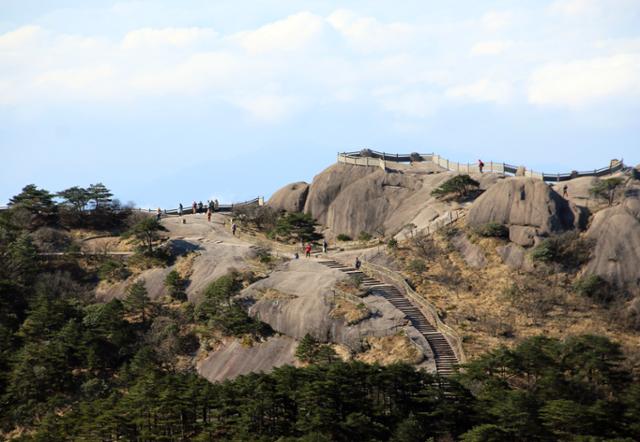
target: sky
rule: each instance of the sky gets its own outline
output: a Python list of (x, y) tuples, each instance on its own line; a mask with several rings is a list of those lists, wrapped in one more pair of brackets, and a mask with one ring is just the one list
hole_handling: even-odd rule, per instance
[(640, 0), (465, 0), (345, 1), (317, 0), (213, 1), (0, 0), (0, 206), (30, 182), (53, 192), (103, 181), (121, 201), (144, 207), (172, 207), (195, 200), (241, 201), (270, 194), (289, 182), (308, 181), (335, 161), (337, 152), (370, 148), (391, 153), (434, 152), (455, 161), (503, 161), (550, 173), (605, 167), (613, 157), (634, 165), (640, 162)]

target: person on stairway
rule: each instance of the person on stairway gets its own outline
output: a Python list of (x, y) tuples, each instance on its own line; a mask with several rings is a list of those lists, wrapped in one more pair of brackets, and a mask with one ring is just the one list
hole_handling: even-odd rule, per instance
[(355, 266), (356, 270), (359, 270), (361, 266), (361, 262), (359, 258), (360, 257), (356, 257), (355, 262)]

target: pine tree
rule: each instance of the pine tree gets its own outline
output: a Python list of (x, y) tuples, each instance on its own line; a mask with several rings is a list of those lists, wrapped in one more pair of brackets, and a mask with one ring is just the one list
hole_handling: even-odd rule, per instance
[(127, 295), (124, 301), (125, 305), (130, 312), (134, 314), (140, 314), (143, 323), (147, 322), (146, 321), (147, 308), (152, 304), (145, 286), (144, 280), (139, 280), (131, 284), (127, 289)]

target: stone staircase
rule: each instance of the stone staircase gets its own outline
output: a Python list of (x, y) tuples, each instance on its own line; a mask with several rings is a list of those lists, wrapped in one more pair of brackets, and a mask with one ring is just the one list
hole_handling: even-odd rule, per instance
[(362, 286), (370, 291), (374, 295), (382, 296), (398, 309), (405, 314), (412, 324), (427, 340), (434, 354), (437, 372), (443, 376), (450, 376), (455, 372), (458, 361), (453, 350), (443, 334), (438, 331), (433, 325), (429, 323), (418, 307), (409, 300), (403, 294), (397, 287), (380, 281), (365, 274), (361, 271), (343, 264), (334, 260), (326, 260), (318, 262), (328, 267), (339, 270), (347, 274), (359, 276), (362, 280)]

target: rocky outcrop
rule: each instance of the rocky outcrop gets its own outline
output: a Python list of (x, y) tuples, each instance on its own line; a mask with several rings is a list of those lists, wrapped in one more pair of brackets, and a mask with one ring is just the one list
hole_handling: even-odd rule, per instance
[(473, 203), (468, 215), (468, 225), (477, 226), (492, 222), (508, 225), (510, 229), (510, 239), (520, 245), (529, 246), (533, 244), (535, 238), (564, 231), (578, 226), (584, 221), (579, 210), (570, 204), (544, 182), (530, 178), (510, 178), (499, 182), (490, 188)]
[(273, 194), (266, 204), (277, 211), (300, 212), (304, 210), (305, 205), (310, 186), (305, 182), (296, 182), (288, 185), (280, 189)]
[(587, 264), (586, 274), (596, 274), (618, 287), (630, 289), (640, 291), (640, 199), (635, 197), (625, 199), (623, 203), (617, 206), (603, 210), (595, 214), (591, 225), (587, 233), (587, 237), (592, 239), (596, 242), (592, 260)]
[[(373, 234), (404, 237), (401, 232), (405, 226), (413, 224), (416, 231), (428, 227), (431, 223), (448, 214), (451, 210), (459, 208), (461, 204), (451, 201), (441, 201), (431, 196), (431, 191), (456, 174), (452, 172), (435, 171), (426, 163), (414, 163), (413, 165), (385, 171), (377, 168), (337, 164), (330, 167), (314, 178), (309, 191), (305, 211), (312, 214), (321, 224), (329, 228), (328, 237), (343, 233), (355, 238), (363, 231)], [(482, 189), (489, 188), (502, 178), (497, 173), (474, 174), (473, 178), (479, 181)]]
[(297, 341), (287, 336), (274, 336), (264, 342), (245, 345), (237, 339), (229, 339), (218, 349), (208, 354), (206, 358), (198, 363), (197, 370), (200, 375), (212, 382), (217, 382), (230, 379), (250, 373), (267, 372), (277, 367), (285, 365), (292, 365), (296, 362), (295, 351), (297, 347)]
[(309, 190), (305, 205), (304, 211), (311, 214), (317, 219), (320, 224), (326, 225), (327, 212), (330, 206), (341, 191), (353, 183), (366, 176), (380, 170), (379, 168), (348, 165), (338, 163), (333, 165), (314, 177), (313, 181)]
[(481, 247), (471, 242), (465, 233), (459, 233), (452, 238), (452, 244), (461, 255), (469, 267), (480, 269), (485, 267), (487, 263), (486, 257)]
[(392, 335), (402, 330), (418, 342), (429, 360), (433, 360), (429, 345), (416, 329), (411, 326), (403, 313), (381, 296), (369, 295), (359, 298), (358, 302), (371, 312), (369, 316), (354, 324), (347, 323), (344, 317), (332, 315), (336, 300), (336, 293), (340, 292), (335, 285), (348, 277), (343, 273), (306, 259), (289, 261), (268, 277), (253, 284), (243, 291), (241, 297), (248, 307), (249, 314), (270, 325), (275, 331), (299, 340), (308, 333), (321, 341), (341, 344), (356, 352), (362, 351), (363, 339), (368, 336), (383, 336)]
[(502, 260), (504, 264), (515, 270), (520, 270), (520, 269), (528, 271), (533, 270), (533, 263), (526, 253), (525, 249), (516, 244), (510, 243), (503, 246), (497, 246), (496, 251)]

